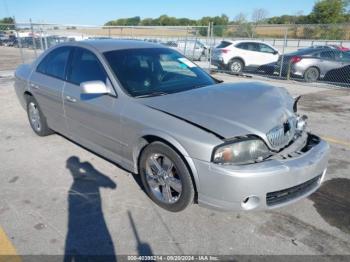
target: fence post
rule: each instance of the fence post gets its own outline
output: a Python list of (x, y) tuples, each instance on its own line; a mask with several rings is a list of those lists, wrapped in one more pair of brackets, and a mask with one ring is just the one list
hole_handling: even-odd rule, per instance
[(30, 25), (32, 37), (33, 45), (35, 55), (36, 59), (37, 57), (36, 43), (35, 38), (34, 31), (32, 21), (30, 18)]
[(281, 63), (280, 66), (279, 78), (280, 77), (282, 77), (282, 73), (284, 64), (284, 57), (285, 49), (287, 41), (288, 33), (288, 27), (286, 27), (285, 32), (284, 38), (284, 42), (282, 51), (282, 55), (280, 63)]
[(23, 51), (22, 40), (19, 34), (19, 33), (16, 20), (17, 19), (13, 18), (15, 22), (14, 27), (15, 25), (16, 38), (17, 36), (19, 51), (20, 51), (20, 55), (22, 63), (25, 63)]
[(46, 51), (49, 47), (48, 46), (47, 35), (47, 31), (46, 30), (48, 29), (45, 29), (45, 30), (44, 34), (45, 32), (44, 38), (44, 47)]
[(44, 49), (43, 38), (42, 40), (43, 36), (43, 32), (42, 25), (40, 27), (40, 49), (43, 50), (44, 50)]
[(208, 69), (210, 74), (211, 70), (212, 54), (212, 47), (213, 49), (212, 40), (214, 36), (213, 35), (214, 30), (213, 32), (213, 28), (214, 26), (212, 21), (210, 24), (210, 29), (209, 27), (210, 31), (211, 39), (210, 43), (209, 56), (209, 67)]
[[(209, 55), (210, 57), (210, 51), (211, 47), (209, 42), (210, 32), (210, 22), (209, 22), (207, 27), (207, 31), (206, 44), (208, 48), (207, 55), (207, 62), (210, 63), (209, 60), (210, 60)], [(208, 65), (208, 70), (210, 67), (210, 65)]]
[(184, 56), (186, 56), (187, 43), (188, 37), (188, 25), (186, 28), (185, 42), (184, 49)]
[[(193, 50), (192, 59), (193, 61), (195, 57), (196, 46), (197, 42), (197, 30), (196, 28), (195, 39)], [(200, 54), (199, 58), (199, 60), (201, 56)]]

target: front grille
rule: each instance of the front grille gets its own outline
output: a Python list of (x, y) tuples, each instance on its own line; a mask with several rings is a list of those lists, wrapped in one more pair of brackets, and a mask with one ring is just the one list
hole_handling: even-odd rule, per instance
[(274, 128), (267, 133), (267, 138), (272, 148), (278, 150), (288, 145), (289, 142), (291, 141), (295, 134), (297, 121), (296, 122), (296, 118), (292, 117), (293, 118), (290, 118), (283, 124)]
[(268, 206), (272, 206), (284, 203), (299, 197), (316, 188), (320, 179), (322, 175), (320, 175), (299, 185), (286, 189), (278, 191), (267, 193), (266, 198), (266, 202)]

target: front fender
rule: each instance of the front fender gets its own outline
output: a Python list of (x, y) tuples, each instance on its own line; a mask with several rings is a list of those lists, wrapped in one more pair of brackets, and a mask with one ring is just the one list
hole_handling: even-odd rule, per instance
[(181, 144), (178, 140), (171, 135), (165, 132), (157, 130), (145, 130), (140, 134), (140, 138), (137, 141), (133, 146), (133, 157), (134, 169), (134, 173), (138, 174), (139, 172), (138, 162), (140, 154), (143, 148), (150, 143), (145, 139), (148, 137), (155, 137), (162, 141), (162, 140), (166, 142), (176, 149), (182, 156), (186, 162), (189, 167), (195, 181), (196, 186), (198, 191), (199, 177), (196, 168), (192, 159), (189, 155), (187, 151)]

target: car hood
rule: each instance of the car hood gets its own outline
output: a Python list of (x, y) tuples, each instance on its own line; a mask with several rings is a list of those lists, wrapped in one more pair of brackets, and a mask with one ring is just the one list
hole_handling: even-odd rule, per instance
[(253, 83), (220, 84), (194, 89), (188, 91), (160, 96), (140, 99), (141, 103), (154, 109), (159, 110), (184, 120), (191, 122), (196, 125), (215, 133), (226, 139), (241, 135), (255, 134), (265, 138), (265, 134), (273, 128), (284, 123), (290, 117), (294, 115), (293, 110), (294, 100), (285, 89), (264, 84), (252, 82)]

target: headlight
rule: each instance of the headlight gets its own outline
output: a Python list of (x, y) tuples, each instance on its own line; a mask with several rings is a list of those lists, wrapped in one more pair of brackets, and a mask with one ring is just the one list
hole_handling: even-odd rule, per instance
[(215, 148), (213, 153), (213, 157), (212, 162), (219, 164), (246, 164), (258, 162), (263, 160), (271, 155), (271, 153), (263, 141), (259, 139), (253, 138), (248, 138), (243, 140), (238, 140), (231, 143), (224, 144)]

